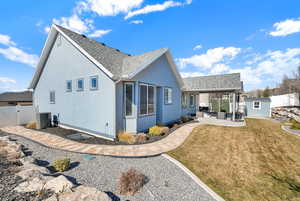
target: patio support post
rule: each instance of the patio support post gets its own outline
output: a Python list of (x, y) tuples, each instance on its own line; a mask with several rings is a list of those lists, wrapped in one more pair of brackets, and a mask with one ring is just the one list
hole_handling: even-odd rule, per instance
[(232, 120), (235, 121), (236, 116), (235, 118), (236, 113), (235, 115), (236, 111), (236, 95), (234, 91), (233, 96), (233, 97), (232, 101), (233, 99), (232, 103), (233, 101), (232, 105), (233, 103), (232, 108), (232, 112), (233, 112), (232, 116)]

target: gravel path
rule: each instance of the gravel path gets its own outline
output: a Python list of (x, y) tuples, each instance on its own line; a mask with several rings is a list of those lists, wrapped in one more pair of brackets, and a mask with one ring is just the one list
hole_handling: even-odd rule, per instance
[[(95, 187), (110, 194), (117, 201), (199, 201), (214, 201), (214, 199), (205, 191), (194, 182), (190, 177), (174, 164), (162, 156), (147, 158), (117, 158), (105, 156), (97, 156), (93, 159), (88, 161), (84, 159), (85, 154), (72, 153), (48, 148), (18, 136), (12, 136), (13, 139), (16, 139), (28, 149), (28, 153), (39, 160), (40, 165), (46, 166), (52, 163), (56, 159), (62, 157), (67, 157), (71, 158), (72, 168), (64, 173), (65, 176), (69, 176), (73, 182)], [(117, 182), (121, 172), (127, 171), (130, 168), (135, 168), (147, 176), (149, 180), (143, 188), (138, 193), (133, 196), (125, 196), (117, 194)]]

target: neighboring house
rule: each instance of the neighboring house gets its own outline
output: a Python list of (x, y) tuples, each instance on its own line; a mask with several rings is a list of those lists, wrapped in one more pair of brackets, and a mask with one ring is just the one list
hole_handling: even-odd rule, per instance
[(145, 131), (150, 127), (159, 124), (168, 124), (181, 118), (181, 90), (183, 83), (169, 50), (164, 48), (134, 56), (129, 55), (88, 38), (57, 25), (53, 25), (50, 31), (34, 76), (30, 86), (34, 91), (33, 100), (36, 113), (50, 113), (58, 116), (60, 124), (66, 126), (111, 139), (115, 138), (118, 132), (125, 131), (134, 133)]
[(246, 107), (245, 108), (246, 111), (245, 112), (246, 116), (251, 117), (267, 117), (265, 118), (271, 117), (271, 107), (270, 109), (271, 99), (269, 98), (246, 98), (244, 99)]
[(32, 92), (30, 91), (24, 91), (20, 92), (5, 92), (0, 94), (0, 106), (14, 106), (19, 105), (23, 106), (32, 105)]

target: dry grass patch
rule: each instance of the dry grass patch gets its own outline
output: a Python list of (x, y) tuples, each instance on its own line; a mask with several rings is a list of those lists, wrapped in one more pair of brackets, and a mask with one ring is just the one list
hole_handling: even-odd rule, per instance
[(123, 172), (119, 180), (118, 186), (119, 188), (120, 194), (134, 195), (146, 182), (146, 176), (136, 170), (132, 168), (127, 171), (128, 172)]
[(195, 129), (181, 147), (168, 154), (180, 161), (192, 171), (203, 181), (219, 194), (226, 200), (237, 201), (253, 201), (257, 200), (262, 201), (300, 201), (300, 137), (289, 134), (281, 130), (280, 124), (267, 120), (247, 119), (247, 126), (238, 128), (205, 125)]

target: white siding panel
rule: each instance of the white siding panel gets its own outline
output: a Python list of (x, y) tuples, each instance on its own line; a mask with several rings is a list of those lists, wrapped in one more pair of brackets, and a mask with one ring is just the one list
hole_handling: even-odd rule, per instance
[[(91, 62), (83, 55), (71, 44), (61, 36), (61, 44), (59, 45), (55, 43), (49, 56), (42, 73), (34, 94), (34, 104), (36, 108), (38, 108), (40, 113), (45, 112), (51, 112), (52, 115), (59, 115), (59, 119), (61, 123), (78, 129), (84, 129), (90, 132), (101, 134), (113, 138), (115, 137), (115, 83), (109, 78), (95, 65)], [(98, 76), (99, 85), (98, 90), (90, 90), (90, 76)], [(84, 78), (84, 91), (77, 91), (77, 85), (76, 80), (80, 78)], [(72, 80), (72, 92), (66, 92), (66, 80)], [(55, 91), (55, 104), (50, 104), (49, 95), (50, 91)]]

